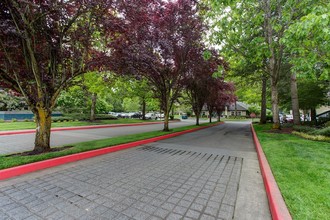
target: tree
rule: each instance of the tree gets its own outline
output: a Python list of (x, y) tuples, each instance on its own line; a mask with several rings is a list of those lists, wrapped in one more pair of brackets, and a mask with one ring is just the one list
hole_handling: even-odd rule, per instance
[(196, 125), (199, 125), (199, 118), (203, 107), (206, 102), (207, 96), (208, 98), (210, 90), (207, 88), (213, 85), (208, 83), (213, 80), (213, 74), (219, 71), (219, 68), (223, 69), (223, 67), (227, 69), (227, 65), (219, 55), (214, 51), (205, 51), (203, 55), (203, 50), (198, 51), (199, 48), (196, 48), (197, 50), (194, 62), (189, 66), (190, 73), (186, 80), (186, 90), (193, 110), (196, 116)]
[(216, 100), (215, 101), (214, 111), (217, 113), (218, 117), (218, 121), (220, 121), (220, 118), (222, 113), (225, 109), (226, 106), (228, 106), (237, 101), (237, 98), (235, 94), (235, 88), (233, 83), (229, 83), (222, 81), (221, 84), (221, 89), (218, 90), (218, 96)]
[[(211, 1), (212, 7), (220, 10), (225, 13), (218, 13), (218, 18), (225, 24), (229, 24), (228, 26), (220, 25), (220, 27), (225, 27), (225, 29), (221, 29), (215, 37), (216, 40), (223, 36), (228, 36), (224, 42), (220, 41), (223, 47), (230, 46), (235, 53), (240, 53), (246, 59), (262, 72), (264, 77), (268, 75), (270, 79), (271, 87), (271, 95), (273, 118), (273, 128), (280, 128), (279, 113), (279, 104), (278, 85), (280, 78), (280, 73), (284, 71), (283, 67), (288, 63), (289, 59), (285, 50), (286, 48), (283, 42), (285, 31), (296, 21), (308, 12), (309, 8), (313, 5), (318, 4), (318, 1), (305, 0), (301, 1), (296, 0), (292, 1), (258, 0), (244, 1)], [(241, 22), (242, 18), (249, 22)], [(295, 115), (300, 115), (298, 114), (295, 109)], [(294, 76), (292, 82), (295, 83)], [(254, 51), (254, 56), (251, 52)], [(238, 64), (241, 61), (237, 60)]]
[(34, 114), (37, 125), (34, 152), (41, 152), (49, 151), (51, 120), (51, 114), (60, 92), (70, 84), (75, 77), (100, 66), (107, 54), (103, 51), (96, 50), (97, 44), (100, 40), (100, 36), (108, 36), (114, 33), (114, 14), (111, 9), (111, 1), (106, 0), (98, 1), (88, 0), (66, 1), (55, 1), (51, 0), (39, 1), (5, 0), (0, 2), (0, 72), (1, 86), (10, 88), (22, 94), (25, 98), (26, 102)]
[(86, 95), (91, 98), (90, 99), (90, 120), (93, 121), (95, 120), (96, 108), (97, 104), (97, 100), (99, 96), (104, 96), (111, 89), (107, 87), (110, 85), (108, 76), (112, 74), (110, 73), (89, 72), (82, 75), (81, 80), (81, 88), (87, 93)]
[(235, 91), (234, 84), (225, 82), (223, 78), (211, 78), (213, 79), (209, 81), (208, 91), (208, 95), (206, 101), (206, 105), (209, 112), (209, 121), (211, 124), (212, 120), (212, 116), (214, 111), (217, 112), (218, 116), (218, 120), (220, 119), (219, 116), (221, 116), (222, 111), (225, 110), (225, 106), (227, 106), (235, 102), (237, 98), (234, 94)]
[(164, 112), (165, 117), (164, 122), (164, 131), (169, 131), (169, 116), (171, 108), (183, 89), (184, 82), (188, 72), (188, 68), (191, 63), (191, 57), (195, 56), (195, 49), (202, 40), (202, 34), (204, 31), (204, 26), (197, 12), (198, 8), (194, 0), (182, 0), (165, 2), (165, 1), (145, 1), (137, 1), (124, 7), (122, 14), (125, 21), (121, 35), (114, 45), (115, 49), (113, 53), (114, 60), (113, 65), (115, 71), (124, 74), (131, 74), (144, 76), (151, 84), (156, 97), (159, 99), (161, 108)]
[[(263, 32), (261, 28), (262, 24), (262, 15), (254, 10), (258, 5), (257, 1), (226, 1), (206, 0), (205, 2), (211, 8), (205, 14), (206, 19), (211, 21), (212, 25), (211, 34), (209, 40), (212, 44), (221, 45), (221, 52), (229, 63), (231, 68), (228, 74), (236, 84), (242, 85), (245, 87), (239, 87), (238, 92), (242, 91), (245, 93), (253, 88), (249, 85), (253, 84), (254, 93), (249, 95), (253, 95), (257, 94), (261, 97), (254, 97), (254, 100), (250, 100), (250, 102), (255, 103), (256, 101), (261, 102), (261, 107), (262, 105), (260, 123), (266, 123), (267, 83), (269, 79), (269, 76), (266, 69), (266, 58), (265, 54), (267, 49), (263, 36)], [(242, 20), (247, 20), (250, 22), (242, 22)]]
[(315, 1), (314, 7), (309, 7), (309, 13), (307, 13), (290, 26), (285, 33), (285, 38), (281, 40), (286, 46), (288, 50), (287, 51), (290, 55), (290, 62), (293, 66), (292, 70), (298, 73), (300, 77), (306, 77), (321, 80), (330, 80), (329, 70), (330, 72), (330, 34), (329, 30), (330, 20), (330, 6), (329, 2), (320, 0), (321, 1)]

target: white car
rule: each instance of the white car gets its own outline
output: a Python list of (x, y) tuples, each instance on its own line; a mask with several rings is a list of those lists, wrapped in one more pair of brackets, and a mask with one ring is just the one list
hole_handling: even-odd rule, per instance
[(157, 119), (157, 117), (155, 113), (147, 113), (146, 115), (145, 113), (145, 118), (148, 119), (152, 119), (153, 120)]

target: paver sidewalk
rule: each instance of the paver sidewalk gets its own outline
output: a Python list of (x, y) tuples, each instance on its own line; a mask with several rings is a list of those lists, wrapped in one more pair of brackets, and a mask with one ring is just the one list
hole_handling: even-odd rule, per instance
[[(245, 154), (249, 154), (247, 150), (241, 155), (236, 151), (231, 153), (222, 149), (227, 147), (219, 145), (219, 149), (212, 149), (213, 145), (208, 141), (212, 140), (224, 130), (220, 125), (216, 127), (160, 142), (153, 143), (136, 148), (122, 151), (26, 175), (5, 181), (0, 181), (0, 219), (234, 219), (270, 219), (269, 212), (266, 205), (261, 211), (259, 206), (255, 207), (260, 211), (251, 218), (246, 208), (242, 207), (241, 188), (258, 191), (259, 198), (247, 198), (252, 202), (256, 200), (264, 204), (263, 189), (257, 186), (249, 186), (243, 176), (249, 174), (245, 166)], [(201, 142), (204, 135), (205, 145), (201, 147), (200, 143), (190, 144), (188, 140), (198, 136)], [(248, 217), (244, 218), (240, 212), (245, 212)], [(246, 196), (254, 195), (250, 193)]]

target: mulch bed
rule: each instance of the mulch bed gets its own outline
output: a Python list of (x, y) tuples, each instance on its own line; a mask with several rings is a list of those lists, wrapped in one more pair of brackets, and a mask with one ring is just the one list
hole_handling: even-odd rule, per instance
[(42, 152), (42, 153), (34, 151), (28, 151), (20, 153), (10, 154), (11, 155), (6, 155), (6, 157), (17, 156), (26, 156), (39, 155), (45, 153), (52, 152), (56, 152), (65, 150), (74, 147), (72, 146), (65, 146), (61, 147), (51, 148), (51, 150), (47, 152)]
[(266, 131), (267, 133), (271, 133), (286, 134), (291, 134), (293, 130), (293, 128), (287, 127), (289, 128), (274, 129)]

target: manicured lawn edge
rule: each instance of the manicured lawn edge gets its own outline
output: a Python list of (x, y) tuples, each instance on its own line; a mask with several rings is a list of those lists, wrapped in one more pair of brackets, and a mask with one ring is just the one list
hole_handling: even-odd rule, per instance
[(272, 173), (272, 172), (265, 155), (263, 151), (260, 143), (257, 137), (256, 133), (252, 124), (251, 125), (251, 129), (255, 146), (257, 152), (262, 175), (268, 199), (270, 210), (272, 217), (273, 220), (292, 220), (292, 218), (283, 198), (278, 186)]
[(224, 123), (222, 122), (205, 126), (177, 132), (155, 137), (123, 144), (115, 145), (116, 146), (107, 147), (95, 150), (88, 151), (50, 159), (45, 160), (14, 167), (0, 170), (0, 180), (5, 180), (17, 176), (40, 170), (61, 165), (68, 163), (77, 161), (97, 156), (126, 149), (153, 142), (165, 139), (174, 137), (203, 129), (218, 125)]
[[(124, 124), (118, 124), (100, 125), (95, 125), (83, 126), (65, 127), (56, 127), (51, 129), (52, 132), (60, 131), (73, 130), (79, 130), (92, 129), (105, 128), (116, 127), (133, 126), (137, 126), (155, 124), (160, 124), (164, 122), (140, 122), (142, 123)], [(4, 131), (0, 131), (0, 135), (11, 135), (20, 134), (35, 133), (36, 130), (34, 129), (29, 129), (25, 130), (20, 130)]]

